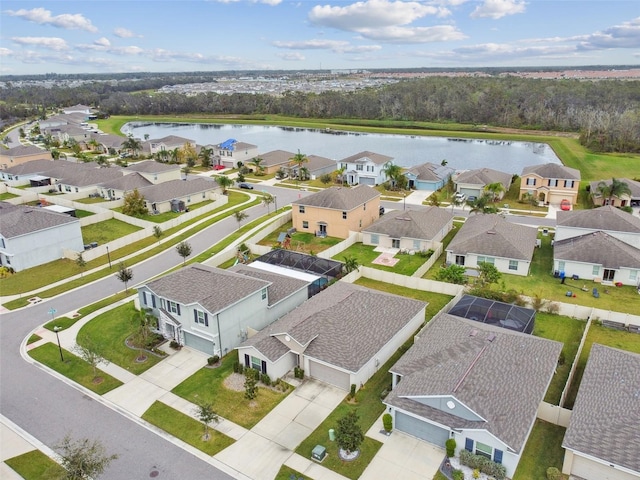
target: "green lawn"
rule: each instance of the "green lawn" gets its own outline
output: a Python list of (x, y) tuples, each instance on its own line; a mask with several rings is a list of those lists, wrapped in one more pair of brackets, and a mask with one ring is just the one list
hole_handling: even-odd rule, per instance
[[(317, 253), (325, 250), (341, 242), (343, 239), (332, 237), (318, 237), (311, 233), (297, 232), (291, 236), (290, 243), (290, 250), (306, 253)], [(264, 238), (258, 244), (271, 247), (278, 244), (277, 240), (280, 232), (285, 232), (293, 226), (291, 221), (281, 227)]]
[(29, 355), (35, 360), (47, 366), (97, 394), (102, 395), (122, 385), (120, 381), (98, 369), (97, 373), (98, 377), (103, 379), (101, 383), (94, 383), (94, 375), (92, 367), (86, 362), (65, 349), (62, 349), (64, 362), (61, 361), (58, 346), (51, 343), (46, 343), (41, 346), (29, 351)]
[(239, 392), (228, 389), (223, 384), (224, 379), (233, 372), (233, 365), (238, 359), (237, 353), (233, 351), (224, 357), (221, 362), (221, 366), (217, 368), (203, 368), (174, 388), (171, 392), (194, 403), (203, 402), (211, 402), (218, 415), (246, 428), (250, 429), (286, 397), (291, 390), (286, 393), (278, 392), (265, 388), (259, 383), (258, 395), (255, 401), (257, 405), (249, 407), (250, 401), (244, 398), (244, 391)]
[(447, 234), (443, 240), (443, 251), (439, 258), (435, 261), (433, 265), (426, 273), (422, 278), (428, 279), (435, 280), (436, 273), (446, 262), (446, 249), (449, 244), (455, 236), (461, 227), (461, 223), (457, 224), (454, 217), (454, 221), (452, 230)]
[(150, 353), (146, 353), (147, 359), (143, 364), (135, 361), (141, 351), (128, 348), (125, 344), (125, 340), (135, 332), (137, 325), (133, 322), (136, 311), (133, 301), (110, 310), (94, 318), (82, 327), (77, 336), (77, 342), (81, 345), (93, 344), (103, 357), (117, 365), (137, 375), (145, 371), (163, 359)]
[(95, 214), (95, 213), (88, 211), (80, 209), (76, 209), (75, 211), (77, 219), (78, 218), (83, 218), (91, 216)]
[[(184, 213), (182, 212), (176, 212), (170, 211), (168, 212), (160, 213), (155, 215), (149, 214), (142, 215), (138, 217), (139, 219), (156, 223), (163, 223), (178, 217)], [(213, 202), (211, 200), (207, 200), (202, 202), (187, 205), (190, 211), (193, 211)], [(118, 207), (113, 209), (113, 210), (117, 212), (122, 213), (122, 207)]]
[(76, 202), (86, 204), (94, 204), (101, 203), (109, 201), (109, 199), (108, 198), (98, 197), (86, 197), (88, 198), (83, 198), (75, 200)]
[(410, 276), (429, 259), (420, 255), (396, 254), (394, 258), (399, 260), (394, 266), (381, 265), (371, 263), (381, 254), (374, 251), (375, 246), (368, 246), (361, 243), (356, 243), (332, 258), (339, 261), (344, 261), (344, 257), (355, 257), (359, 265), (373, 268), (395, 273), (402, 275)]
[(50, 478), (61, 478), (65, 470), (57, 463), (39, 450), (34, 450), (6, 460), (4, 462), (26, 480), (38, 480)]
[(82, 232), (83, 240), (85, 244), (96, 242), (101, 245), (135, 232), (141, 229), (141, 228), (116, 219), (111, 219), (89, 225), (81, 228)]
[(49, 322), (44, 325), (44, 328), (54, 332), (54, 327), (59, 327), (63, 330), (70, 327), (83, 317), (117, 301), (122, 300), (133, 294), (134, 290), (129, 290), (129, 292), (121, 292), (105, 298), (93, 304), (83, 307), (78, 310), (78, 315), (72, 318), (66, 317), (58, 317)]
[(27, 345), (34, 343), (42, 339), (40, 338), (43, 338), (36, 334), (32, 334), (28, 339), (27, 341)]
[(607, 346), (640, 354), (640, 335), (636, 333), (632, 333), (618, 330), (606, 327), (594, 321), (591, 325), (580, 356), (576, 372), (564, 405), (567, 408), (572, 408), (574, 403), (592, 345), (594, 343), (598, 343)]
[(555, 467), (562, 471), (564, 456), (564, 450), (561, 446), (566, 429), (562, 427), (545, 422), (541, 420), (536, 420), (513, 478), (513, 480), (546, 480), (546, 470), (550, 467)]
[(561, 342), (564, 344), (563, 348), (564, 364), (558, 366), (555, 374), (548, 389), (544, 400), (550, 404), (559, 405), (561, 395), (566, 383), (586, 325), (586, 321), (579, 320), (568, 317), (537, 312), (533, 334), (537, 336)]
[(176, 437), (188, 444), (202, 451), (208, 455), (213, 456), (234, 443), (233, 439), (215, 430), (209, 429), (210, 438), (206, 441), (203, 439), (204, 433), (204, 428), (203, 424), (187, 415), (172, 408), (156, 400), (149, 409), (142, 416), (143, 419)]
[(7, 192), (0, 194), (0, 201), (2, 201), (10, 199), (19, 197), (19, 195), (14, 194)]
[(306, 477), (301, 473), (285, 465), (282, 465), (274, 480), (291, 480), (292, 476), (295, 476), (296, 480), (301, 478), (305, 480), (309, 480), (310, 477)]

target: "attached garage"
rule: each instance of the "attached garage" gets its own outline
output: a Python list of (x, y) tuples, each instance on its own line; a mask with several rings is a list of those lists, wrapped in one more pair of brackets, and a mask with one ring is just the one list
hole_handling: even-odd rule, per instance
[(348, 391), (350, 388), (350, 377), (349, 373), (337, 369), (331, 366), (314, 361), (310, 359), (309, 362), (309, 376), (316, 379)]
[(359, 183), (364, 185), (375, 186), (375, 178), (367, 177), (359, 177)]
[(446, 441), (449, 437), (449, 430), (442, 428), (430, 423), (421, 420), (396, 410), (395, 417), (395, 424), (394, 428), (398, 430), (436, 445), (440, 447), (444, 447)]
[(459, 192), (466, 195), (467, 198), (471, 196), (474, 196), (478, 198), (481, 196), (481, 191), (483, 190), (476, 188), (461, 188), (463, 187), (459, 188)]
[(604, 464), (593, 461), (578, 455), (574, 455), (573, 462), (571, 470), (571, 474), (585, 479), (586, 480), (638, 480), (639, 476), (629, 474)]
[(214, 346), (212, 341), (188, 332), (184, 332), (184, 340), (185, 346), (191, 347), (204, 353), (210, 355), (214, 355)]

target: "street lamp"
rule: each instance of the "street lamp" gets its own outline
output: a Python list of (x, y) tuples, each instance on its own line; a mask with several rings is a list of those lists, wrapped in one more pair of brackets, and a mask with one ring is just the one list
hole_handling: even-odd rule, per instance
[(109, 249), (108, 245), (106, 245), (106, 249), (108, 258), (109, 267), (110, 269), (112, 268), (112, 264), (111, 262)]
[(274, 194), (273, 196), (275, 207), (275, 211), (277, 214), (278, 209), (277, 204), (277, 195)]
[(61, 360), (61, 362), (64, 362), (64, 359), (62, 350), (59, 337), (59, 333), (58, 332), (62, 330), (62, 327), (58, 326), (54, 326), (54, 328), (53, 329), (56, 335), (58, 347), (59, 347), (59, 351)]
[(406, 210), (406, 193), (403, 193), (403, 210)]

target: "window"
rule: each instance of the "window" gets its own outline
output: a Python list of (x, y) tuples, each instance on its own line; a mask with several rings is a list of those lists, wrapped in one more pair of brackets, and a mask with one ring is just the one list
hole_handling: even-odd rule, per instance
[(364, 167), (363, 169), (363, 165), (359, 164), (357, 165), (356, 166), (356, 171), (363, 171)]
[(465, 256), (461, 255), (456, 255), (455, 259), (455, 263), (458, 265), (464, 266), (465, 264)]
[(392, 248), (400, 248), (400, 239), (392, 239)]
[(536, 179), (534, 178), (527, 178), (526, 181), (526, 185), (531, 186), (535, 186), (536, 184)]
[(144, 305), (148, 305), (146, 292), (143, 291), (142, 293), (143, 303)]
[(560, 271), (564, 271), (565, 269), (565, 262), (563, 261), (559, 261), (558, 264), (558, 270)]
[(359, 228), (362, 228), (362, 219), (360, 219), (359, 222)]
[(66, 187), (65, 185), (65, 191), (67, 192), (71, 192), (71, 187), (67, 185)]
[(0, 238), (0, 244), (2, 248), (6, 248), (5, 242), (4, 238)]
[(509, 265), (508, 269), (511, 270), (517, 271), (518, 269), (518, 261), (514, 260), (509, 260)]
[(492, 459), (492, 456), (493, 450), (491, 446), (476, 441), (475, 444), (475, 453), (476, 455), (480, 455), (489, 459)]
[(299, 213), (305, 213), (305, 206), (303, 205), (299, 205)]
[(629, 280), (634, 281), (634, 283), (637, 279), (638, 275), (638, 270), (630, 270), (629, 276)]
[(263, 288), (261, 292), (261, 296), (262, 300), (265, 300), (267, 297), (267, 288)]
[(304, 221), (302, 222), (302, 226), (304, 229), (308, 229), (309, 227), (309, 223), (308, 221)]
[(347, 212), (345, 211), (342, 212), (342, 217), (343, 219), (347, 219)]
[(363, 210), (366, 211), (366, 203), (364, 203), (363, 206)]
[(600, 268), (599, 265), (593, 265), (592, 270), (592, 275), (597, 276), (599, 275)]
[(367, 172), (374, 172), (374, 166), (367, 166)]
[(202, 198), (205, 199), (206, 195), (206, 194), (204, 191), (202, 194)]
[(208, 314), (205, 312), (197, 310), (194, 310), (194, 320), (196, 324), (198, 324), (208, 326)]
[(416, 239), (414, 239), (413, 242), (413, 249), (416, 250), (420, 250), (421, 248), (421, 241)]
[(180, 315), (180, 305), (176, 303), (171, 301), (167, 301), (167, 309), (170, 313), (174, 313), (178, 315)]
[[(265, 374), (266, 374), (267, 370), (265, 361), (263, 361), (259, 358), (251, 356), (250, 359), (250, 367), (259, 371)], [(247, 355), (245, 355), (245, 361), (246, 363), (246, 359)]]
[(574, 181), (572, 180), (565, 180), (564, 183), (564, 187), (567, 188), (573, 188), (574, 186)]
[(479, 264), (485, 262), (483, 263), (488, 263), (492, 265), (496, 264), (495, 263), (495, 258), (493, 257), (478, 256), (477, 263)]
[(375, 245), (378, 245), (379, 243), (379, 235), (377, 234), (371, 234), (371, 243)]
[(558, 180), (556, 179), (548, 179), (548, 186), (558, 187)]

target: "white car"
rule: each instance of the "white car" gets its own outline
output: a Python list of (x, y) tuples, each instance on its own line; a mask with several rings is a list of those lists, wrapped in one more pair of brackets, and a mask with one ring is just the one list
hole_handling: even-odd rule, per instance
[(462, 193), (456, 193), (454, 197), (454, 199), (455, 201), (460, 203), (465, 201), (466, 197), (466, 194)]

